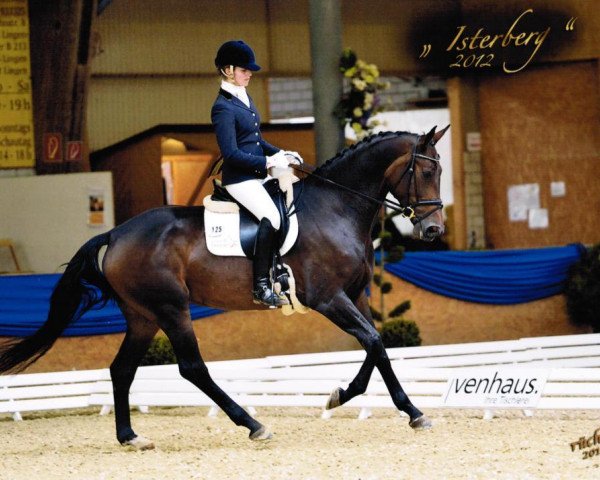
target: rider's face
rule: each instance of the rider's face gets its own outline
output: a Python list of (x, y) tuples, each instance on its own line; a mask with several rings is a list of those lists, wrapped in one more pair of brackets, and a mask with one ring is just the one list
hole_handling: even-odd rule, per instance
[[(233, 76), (228, 78), (232, 83), (239, 86), (247, 87), (252, 76), (252, 71), (241, 67), (233, 67)], [(230, 73), (230, 67), (228, 67), (228, 72), (226, 73)]]

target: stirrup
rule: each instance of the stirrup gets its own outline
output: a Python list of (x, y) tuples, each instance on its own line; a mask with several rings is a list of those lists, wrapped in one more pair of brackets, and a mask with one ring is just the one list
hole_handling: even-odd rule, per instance
[(255, 290), (253, 290), (253, 299), (254, 303), (266, 305), (270, 308), (277, 308), (284, 305), (289, 305), (289, 302), (286, 296), (276, 294), (268, 285), (267, 281), (259, 281), (256, 286)]

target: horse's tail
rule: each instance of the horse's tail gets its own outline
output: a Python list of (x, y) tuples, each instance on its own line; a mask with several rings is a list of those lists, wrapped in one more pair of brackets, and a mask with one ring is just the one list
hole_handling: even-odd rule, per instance
[(0, 373), (10, 372), (15, 373), (23, 370), (41, 357), (50, 349), (57, 339), (72, 322), (78, 319), (86, 312), (99, 303), (105, 304), (115, 294), (100, 269), (98, 258), (100, 249), (109, 243), (109, 233), (104, 233), (93, 238), (83, 245), (67, 265), (66, 269), (55, 287), (51, 296), (49, 313), (46, 321), (40, 329), (31, 336), (23, 339), (10, 340), (0, 345)]

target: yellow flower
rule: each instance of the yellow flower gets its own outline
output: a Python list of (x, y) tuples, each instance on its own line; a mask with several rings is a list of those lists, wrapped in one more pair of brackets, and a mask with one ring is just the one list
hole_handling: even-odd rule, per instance
[(375, 80), (375, 79), (372, 75), (363, 73), (363, 78), (366, 83), (369, 84), (373, 83)]
[(343, 74), (347, 77), (352, 77), (356, 72), (356, 67), (353, 67), (349, 69)]
[(353, 122), (351, 125), (352, 128), (357, 134), (361, 132), (362, 131), (362, 127), (360, 123), (356, 122)]
[(366, 82), (363, 81), (363, 80), (356, 78), (355, 77), (352, 81), (353, 86), (357, 89), (357, 90), (362, 91), (364, 90), (366, 86)]
[(357, 107), (355, 109), (354, 107), (353, 113), (352, 111), (354, 117), (359, 118), (363, 115), (363, 112), (361, 108)]

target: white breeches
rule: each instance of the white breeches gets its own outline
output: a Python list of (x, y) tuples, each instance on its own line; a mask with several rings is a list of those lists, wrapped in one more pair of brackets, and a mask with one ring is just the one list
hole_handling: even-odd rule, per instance
[(280, 225), (280, 218), (279, 213), (275, 205), (259, 179), (252, 179), (246, 181), (225, 186), (226, 191), (231, 195), (254, 215), (259, 221), (263, 218), (267, 218), (275, 229), (279, 231)]

